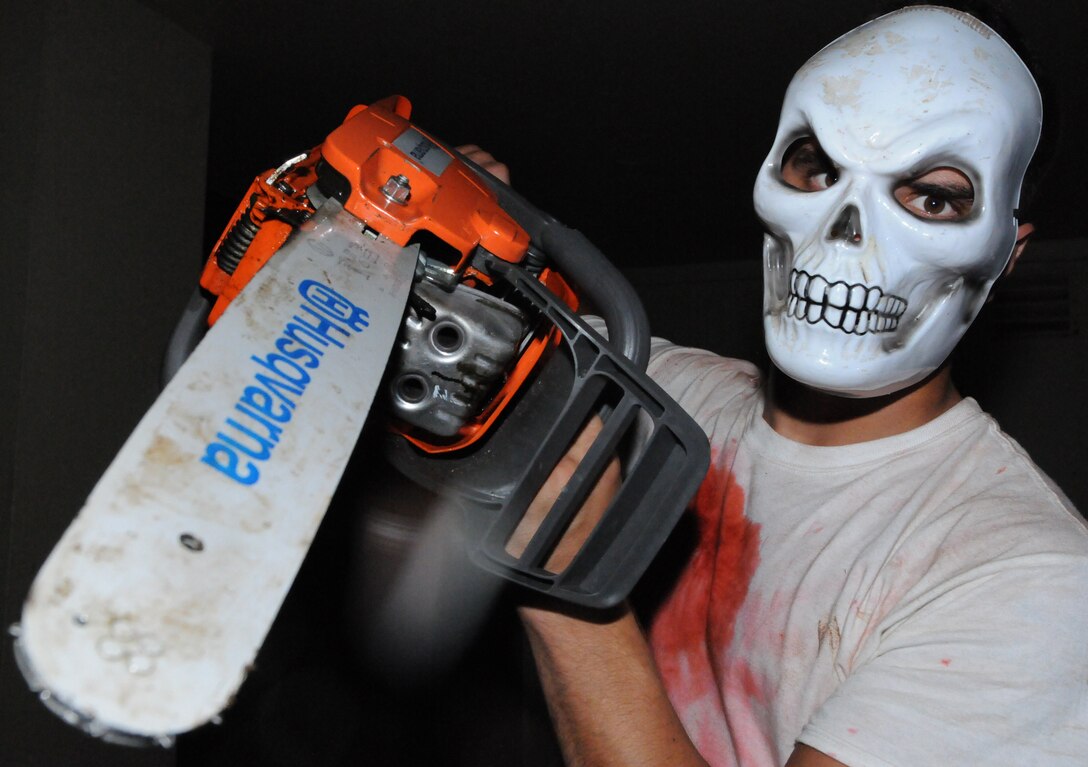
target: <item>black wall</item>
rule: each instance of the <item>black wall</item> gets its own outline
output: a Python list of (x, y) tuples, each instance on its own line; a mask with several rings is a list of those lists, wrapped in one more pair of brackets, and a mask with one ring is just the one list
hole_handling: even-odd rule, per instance
[[(194, 283), (201, 240), (211, 65), (211, 49), (172, 22), (132, 0), (56, 1), (29, 4), (3, 3), (0, 11), (5, 43), (0, 49), (0, 118), (4, 147), (2, 282), (4, 317), (0, 442), (0, 548), (4, 626), (16, 621), (32, 577), (127, 435), (157, 394), (163, 344)], [(0, 761), (7, 765), (160, 765), (174, 763), (173, 753), (125, 750), (102, 745), (63, 724), (31, 696), (14, 666), (9, 642), (0, 647)]]

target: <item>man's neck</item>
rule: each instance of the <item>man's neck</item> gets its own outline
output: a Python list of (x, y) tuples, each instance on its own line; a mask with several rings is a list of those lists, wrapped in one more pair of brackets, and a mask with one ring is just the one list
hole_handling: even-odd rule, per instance
[(773, 367), (769, 380), (767, 403), (764, 412), (764, 420), (779, 434), (800, 443), (817, 446), (838, 446), (868, 441), (903, 433), (929, 422), (961, 401), (962, 397), (952, 383), (949, 366), (945, 364), (925, 379), (903, 390), (874, 398), (847, 398), (816, 390), (795, 381)]

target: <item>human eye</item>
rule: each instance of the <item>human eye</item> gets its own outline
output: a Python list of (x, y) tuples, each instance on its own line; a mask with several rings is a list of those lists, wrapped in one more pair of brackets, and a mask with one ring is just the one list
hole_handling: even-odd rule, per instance
[(974, 196), (973, 186), (966, 174), (956, 168), (942, 167), (930, 171), (922, 175), (897, 185), (893, 192), (896, 199), (907, 211), (920, 218), (929, 220), (950, 221), (958, 221), (966, 219), (973, 208)]
[(837, 169), (824, 152), (815, 137), (805, 136), (793, 141), (784, 154), (780, 168), (782, 180), (791, 187), (806, 192), (823, 190), (837, 182), (839, 177)]

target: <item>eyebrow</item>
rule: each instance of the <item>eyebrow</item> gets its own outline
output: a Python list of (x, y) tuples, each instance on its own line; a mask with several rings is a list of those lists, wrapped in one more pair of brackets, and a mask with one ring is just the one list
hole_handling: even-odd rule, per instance
[(787, 163), (808, 167), (817, 167), (821, 168), (832, 164), (814, 139), (809, 139), (798, 146), (793, 153), (788, 155), (786, 159)]
[(927, 194), (931, 194), (944, 197), (948, 199), (961, 200), (970, 199), (974, 199), (974, 190), (972, 186), (960, 184), (937, 184), (928, 182), (914, 181), (908, 184), (914, 191)]

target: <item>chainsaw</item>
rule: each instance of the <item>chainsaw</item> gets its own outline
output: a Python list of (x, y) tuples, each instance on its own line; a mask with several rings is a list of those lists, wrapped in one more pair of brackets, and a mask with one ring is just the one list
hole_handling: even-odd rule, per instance
[[(220, 718), (244, 680), (315, 535), (368, 418), (380, 418), (384, 459), (406, 478), (450, 500), (470, 530), (469, 554), (480, 567), (547, 598), (599, 610), (622, 602), (659, 549), (707, 470), (709, 454), (703, 431), (644, 373), (649, 347), (648, 321), (634, 290), (586, 238), (537, 209), (506, 185), (412, 123), (407, 99), (394, 97), (354, 109), (323, 143), (256, 177), (210, 254), (193, 299), (169, 342), (164, 390), (129, 438), (41, 569), (27, 597), (14, 644), (20, 669), (44, 703), (70, 723), (111, 742), (171, 744), (176, 735)], [(572, 559), (557, 566), (551, 556), (615, 456), (624, 459), (619, 491)], [(529, 507), (569, 447), (594, 417), (604, 425), (550, 509), (523, 535)], [(576, 312), (587, 305), (600, 314), (609, 339)], [(385, 471), (384, 467), (353, 464), (352, 471)]]

